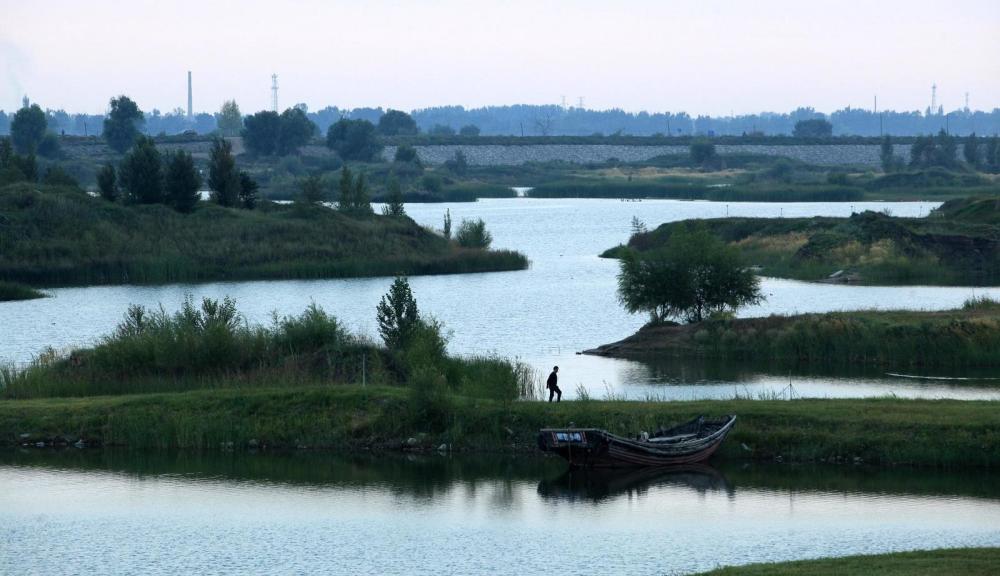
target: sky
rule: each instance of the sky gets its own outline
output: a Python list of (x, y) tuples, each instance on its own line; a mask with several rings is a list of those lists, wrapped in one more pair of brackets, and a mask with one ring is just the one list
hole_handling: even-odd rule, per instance
[(306, 102), (309, 108), (379, 106), (406, 110), (445, 105), (557, 104), (582, 102), (586, 108), (686, 112), (693, 114), (721, 115), (791, 110), (805, 105), (827, 113), (845, 107), (871, 108), (877, 94), (879, 109), (922, 110), (930, 103), (931, 84), (938, 85), (938, 100), (948, 111), (962, 107), (968, 91), (972, 109), (1000, 108), (1000, 0), (808, 1), (804, 0), (702, 1), (586, 0), (260, 1), (0, 0), (0, 109), (17, 109), (24, 93), (44, 108), (103, 113), (111, 96), (127, 93), (145, 110), (186, 107), (186, 72), (193, 71), (195, 112), (216, 112), (224, 100), (235, 99), (245, 114), (270, 107), (271, 73), (278, 74), (280, 108)]

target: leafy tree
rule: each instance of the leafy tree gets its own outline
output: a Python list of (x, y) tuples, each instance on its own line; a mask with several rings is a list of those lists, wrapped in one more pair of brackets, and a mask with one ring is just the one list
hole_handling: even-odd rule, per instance
[(979, 167), (981, 163), (981, 156), (978, 137), (973, 132), (965, 141), (963, 147), (963, 155), (965, 160), (970, 166)]
[(209, 174), (208, 185), (211, 191), (212, 200), (221, 206), (234, 207), (238, 204), (241, 192), (241, 178), (237, 171), (231, 143), (223, 138), (214, 138), (209, 158)]
[(271, 156), (277, 152), (281, 128), (281, 117), (274, 111), (260, 111), (246, 118), (242, 132), (245, 145), (250, 152), (259, 156)]
[(382, 207), (382, 212), (384, 216), (399, 217), (405, 216), (404, 200), (400, 183), (396, 175), (391, 173), (386, 186), (387, 192), (386, 204)]
[(11, 164), (22, 175), (25, 180), (33, 182), (38, 180), (39, 175), (39, 171), (36, 157), (34, 153), (30, 153), (26, 156), (14, 155), (11, 159)]
[(833, 127), (831, 122), (821, 118), (802, 120), (796, 122), (793, 129), (793, 136), (801, 138), (823, 138), (832, 136)]
[(346, 164), (342, 168), (338, 188), (338, 210), (345, 212), (349, 212), (353, 210), (353, 177), (351, 172)]
[(394, 280), (388, 293), (383, 296), (377, 307), (377, 320), (380, 334), (388, 350), (397, 351), (404, 349), (418, 329), (420, 318), (417, 305), (406, 277), (400, 276)]
[(404, 144), (397, 147), (394, 156), (394, 162), (401, 163), (413, 163), (419, 165), (420, 161), (416, 150), (412, 145)]
[(454, 136), (456, 133), (455, 129), (448, 125), (436, 124), (427, 132), (431, 135), (436, 136)]
[(452, 225), (452, 219), (450, 215), (450, 209), (446, 209), (446, 212), (443, 219), (443, 234), (446, 239), (449, 240), (451, 239)]
[(475, 137), (480, 135), (480, 128), (475, 125), (469, 124), (461, 127), (459, 131), (459, 135), (466, 137)]
[(911, 166), (925, 168), (937, 166), (948, 168), (954, 167), (956, 163), (957, 145), (953, 137), (942, 130), (935, 136), (918, 136), (911, 146)]
[(167, 203), (179, 212), (186, 213), (192, 212), (200, 199), (201, 178), (196, 169), (191, 154), (180, 150), (167, 154), (164, 184), (164, 190)]
[(706, 166), (713, 162), (716, 158), (716, 150), (713, 143), (704, 139), (699, 139), (692, 142), (690, 149), (690, 157), (693, 163), (698, 166)]
[(375, 160), (383, 147), (377, 142), (375, 126), (370, 122), (361, 119), (353, 120), (342, 118), (330, 126), (327, 132), (327, 146), (338, 153), (343, 160), (350, 160), (368, 162)]
[(140, 136), (139, 128), (145, 121), (143, 113), (138, 107), (136, 103), (126, 96), (122, 95), (110, 100), (110, 110), (103, 123), (103, 137), (111, 148), (121, 153), (129, 149), (137, 140)]
[(244, 209), (252, 210), (256, 207), (257, 201), (257, 194), (259, 187), (258, 183), (250, 177), (248, 173), (244, 171), (239, 171), (240, 188), (239, 197), (240, 203)]
[(217, 124), (219, 130), (223, 136), (233, 137), (239, 135), (243, 127), (243, 120), (241, 112), (237, 104), (234, 100), (229, 100), (224, 102), (218, 115)]
[(444, 164), (447, 169), (454, 174), (461, 176), (466, 174), (468, 170), (468, 162), (465, 153), (460, 149), (455, 151), (453, 158), (446, 160)]
[(79, 188), (79, 182), (61, 167), (57, 165), (52, 165), (47, 171), (41, 182), (45, 184), (53, 186), (64, 186), (76, 188)]
[(416, 135), (419, 131), (415, 121), (409, 114), (398, 110), (390, 109), (379, 119), (378, 126), (378, 132), (383, 135), (387, 136), (408, 135)]
[(634, 237), (638, 235), (647, 233), (648, 231), (646, 224), (637, 216), (633, 216), (631, 223), (631, 237)]
[(284, 111), (279, 118), (279, 126), (278, 139), (275, 147), (278, 154), (282, 156), (297, 153), (299, 148), (309, 142), (315, 134), (317, 130), (316, 126), (310, 121), (303, 110), (299, 108), (289, 108)]
[(299, 199), (303, 203), (309, 205), (320, 203), (326, 200), (325, 184), (321, 176), (316, 174), (312, 174), (299, 181), (300, 193)]
[(14, 153), (12, 145), (9, 137), (0, 137), (0, 169), (6, 169), (10, 167)]
[(484, 221), (481, 218), (474, 221), (466, 220), (462, 221), (456, 233), (456, 240), (460, 246), (467, 248), (488, 249), (492, 241), (492, 236), (486, 229)]
[(373, 210), (370, 203), (370, 199), (366, 177), (363, 172), (358, 174), (354, 181), (353, 190), (353, 212), (357, 214), (372, 214)]
[(942, 129), (939, 132), (936, 138), (937, 148), (937, 155), (935, 159), (936, 165), (946, 167), (954, 167), (956, 163), (957, 153), (958, 148), (956, 139)]
[(101, 168), (97, 175), (97, 183), (100, 196), (104, 199), (111, 202), (115, 202), (118, 197), (118, 192), (116, 178), (116, 173), (113, 165), (109, 163)]
[(55, 159), (61, 157), (61, 145), (59, 137), (55, 134), (51, 132), (47, 132), (38, 145), (37, 151), (40, 156), (51, 159)]
[(443, 188), (443, 183), (441, 178), (435, 174), (426, 174), (421, 179), (421, 184), (425, 191), (431, 194), (438, 194), (442, 192)]
[(163, 199), (162, 184), (162, 159), (153, 139), (145, 136), (139, 136), (132, 148), (123, 159), (119, 168), (119, 177), (122, 188), (129, 202), (145, 204), (161, 203)]
[(986, 168), (992, 172), (1000, 171), (1000, 137), (994, 136), (986, 141), (984, 158), (983, 162)]
[(880, 160), (884, 172), (888, 173), (894, 171), (900, 163), (900, 159), (895, 154), (893, 145), (889, 135), (885, 135), (882, 140), (880, 150)]
[(759, 303), (763, 298), (759, 288), (759, 281), (740, 261), (738, 251), (712, 235), (704, 227), (692, 228), (682, 226), (675, 229), (663, 248), (649, 253), (628, 252), (622, 260), (618, 281), (618, 299), (630, 313), (649, 312), (653, 322), (663, 322), (671, 318), (680, 318), (689, 322), (700, 322), (712, 313)]
[(35, 153), (45, 134), (47, 126), (46, 115), (36, 103), (30, 106), (22, 108), (13, 115), (10, 127), (10, 135), (15, 150), (21, 154), (28, 154)]

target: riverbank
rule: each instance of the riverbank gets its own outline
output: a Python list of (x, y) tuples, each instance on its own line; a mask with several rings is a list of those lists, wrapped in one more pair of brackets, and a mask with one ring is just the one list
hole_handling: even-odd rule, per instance
[(231, 449), (434, 450), (443, 444), (451, 450), (477, 452), (534, 452), (538, 428), (574, 424), (599, 427), (621, 434), (632, 434), (701, 415), (738, 414), (738, 424), (719, 452), (720, 458), (938, 467), (976, 466), (994, 468), (1000, 465), (1000, 422), (995, 401), (902, 400), (893, 398), (846, 400), (815, 399), (784, 401), (739, 400), (675, 402), (581, 401), (552, 404), (534, 401), (503, 401), (465, 396), (449, 396), (446, 400), (447, 412), (438, 419), (427, 419), (407, 387), (338, 385), (272, 389), (198, 390), (178, 393), (0, 401), (0, 442), (7, 445), (72, 444), (82, 440), (86, 444), (148, 449), (222, 450)]
[(623, 358), (700, 358), (766, 362), (790, 365), (867, 366), (886, 368), (955, 368), (1000, 366), (1000, 303), (985, 299), (969, 300), (962, 309), (943, 311), (880, 311), (876, 310), (712, 320), (683, 325), (671, 323), (644, 326), (636, 333), (618, 342), (604, 345), (584, 352), (593, 355)]
[(41, 298), (46, 297), (45, 293), (25, 285), (11, 282), (0, 281), (0, 302), (26, 300)]
[(947, 576), (958, 574), (969, 576), (984, 576), (996, 574), (1000, 569), (1000, 548), (964, 548), (958, 549), (925, 550), (876, 555), (862, 555), (839, 558), (826, 558), (811, 560), (727, 567), (702, 573), (696, 576), (816, 576), (834, 574), (846, 576), (854, 575), (905, 576)]
[(620, 257), (626, 249), (645, 252), (661, 249), (678, 226), (699, 225), (740, 251), (744, 262), (764, 276), (802, 280), (873, 285), (994, 285), (1000, 282), (1000, 208), (995, 197), (948, 201), (925, 218), (899, 218), (886, 213), (865, 212), (853, 214), (848, 218), (722, 218), (666, 223), (649, 232), (633, 234), (626, 247), (621, 246), (604, 251), (603, 257)]
[(256, 210), (228, 209), (203, 201), (192, 214), (182, 214), (162, 205), (121, 205), (93, 197), (75, 189), (21, 183), (0, 188), (0, 214), (6, 224), (0, 228), (0, 279), (40, 286), (103, 284), (132, 284), (251, 279), (288, 279), (460, 273), (523, 270), (530, 264), (525, 256), (515, 251), (463, 248), (408, 219), (373, 215), (353, 217), (322, 206), (281, 205), (262, 201)]

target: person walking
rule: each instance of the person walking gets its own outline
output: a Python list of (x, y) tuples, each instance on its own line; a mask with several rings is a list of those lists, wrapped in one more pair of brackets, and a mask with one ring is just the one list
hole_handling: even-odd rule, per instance
[(547, 380), (546, 387), (549, 391), (549, 402), (553, 402), (553, 397), (555, 397), (557, 402), (561, 401), (561, 390), (558, 386), (558, 375), (559, 367), (555, 365)]

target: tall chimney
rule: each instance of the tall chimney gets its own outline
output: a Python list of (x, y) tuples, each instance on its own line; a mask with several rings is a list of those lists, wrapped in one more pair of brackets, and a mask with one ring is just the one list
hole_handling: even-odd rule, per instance
[(191, 71), (188, 71), (187, 75), (188, 79), (187, 104), (187, 117), (190, 119), (193, 113), (192, 106), (192, 78)]

